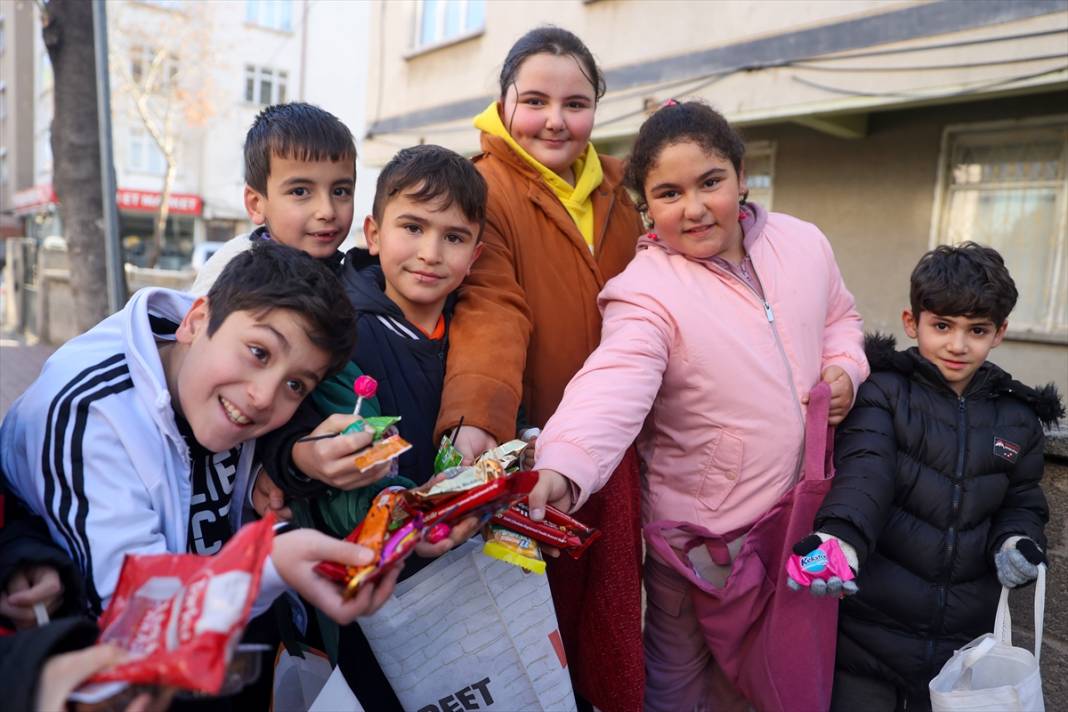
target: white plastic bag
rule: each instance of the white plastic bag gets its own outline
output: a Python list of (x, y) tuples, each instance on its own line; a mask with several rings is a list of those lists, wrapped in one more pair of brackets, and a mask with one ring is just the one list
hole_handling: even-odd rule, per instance
[(1039, 663), (1043, 628), (1046, 566), (1040, 565), (1035, 591), (1034, 611), (1035, 629), (1035, 654), (1025, 649), (1012, 646), (1012, 632), (1008, 601), (1009, 589), (1003, 587), (998, 607), (993, 633), (981, 636), (956, 652), (929, 685), (933, 712), (1044, 712)]
[(394, 594), (377, 613), (357, 620), (404, 709), (414, 712), (436, 712), (440, 710), (475, 709), (574, 711), (575, 703), (547, 579), (544, 575), (524, 574), (520, 568), (482, 555), (480, 541), (467, 541), (396, 586)]

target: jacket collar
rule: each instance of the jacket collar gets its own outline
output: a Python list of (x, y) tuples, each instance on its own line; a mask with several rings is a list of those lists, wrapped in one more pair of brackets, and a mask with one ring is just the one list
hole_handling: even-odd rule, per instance
[[(969, 398), (980, 398), (1004, 396), (1012, 396), (1027, 403), (1035, 412), (1046, 427), (1052, 427), (1064, 416), (1065, 410), (1055, 384), (1051, 383), (1033, 388), (1016, 381), (1006, 371), (987, 360), (977, 371), (962, 397)], [(865, 350), (872, 372), (883, 371), (896, 372), (910, 378), (915, 378), (956, 396), (936, 366), (921, 355), (916, 346), (900, 352), (896, 348), (896, 342), (894, 336), (875, 333), (865, 335)]]

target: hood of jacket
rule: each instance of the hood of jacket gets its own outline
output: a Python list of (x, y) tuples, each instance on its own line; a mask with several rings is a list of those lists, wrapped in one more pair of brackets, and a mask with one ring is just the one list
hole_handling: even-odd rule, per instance
[[(1044, 426), (1048, 428), (1056, 425), (1065, 414), (1065, 409), (1055, 383), (1031, 387), (1013, 379), (1009, 373), (987, 360), (976, 372), (964, 395), (970, 396), (987, 394), (1012, 396), (1027, 403), (1034, 411)], [(917, 347), (912, 347), (902, 351), (897, 350), (895, 336), (875, 333), (865, 336), (865, 350), (872, 372), (883, 371), (893, 371), (910, 378), (916, 377), (946, 388), (951, 388), (936, 366), (921, 355)]]

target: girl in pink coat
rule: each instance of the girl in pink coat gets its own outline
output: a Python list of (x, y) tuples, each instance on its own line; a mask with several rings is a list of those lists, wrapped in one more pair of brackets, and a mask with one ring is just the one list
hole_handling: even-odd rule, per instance
[[(842, 420), (868, 370), (863, 348), (862, 321), (845, 286), (826, 237), (812, 224), (747, 203), (742, 140), (721, 115), (702, 103), (668, 103), (642, 124), (627, 169), (626, 181), (642, 198), (640, 207), (653, 230), (639, 240), (637, 255), (624, 272), (607, 283), (598, 300), (604, 318), (601, 343), (567, 387), (561, 404), (537, 442), (536, 465), (542, 476), (530, 499), (535, 518), (545, 502), (574, 511), (603, 485), (635, 439), (643, 462), (642, 521), (689, 520), (714, 531), (745, 530), (795, 484), (801, 464), (807, 392), (821, 379), (831, 384), (831, 423)], [(646, 710), (745, 709), (747, 704), (722, 674), (705, 645), (690, 599), (687, 582), (651, 555), (646, 557), (644, 577), (647, 599), (645, 627)], [(725, 581), (729, 569), (690, 556), (699, 574), (716, 584)], [(744, 540), (744, 534), (729, 547), (734, 555)]]

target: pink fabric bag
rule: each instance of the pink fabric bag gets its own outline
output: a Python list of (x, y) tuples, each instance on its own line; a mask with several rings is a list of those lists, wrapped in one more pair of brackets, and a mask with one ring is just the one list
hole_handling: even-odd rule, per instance
[(690, 522), (654, 521), (643, 527), (648, 547), (665, 563), (690, 582), (694, 604), (708, 647), (730, 680), (759, 712), (817, 711), (829, 708), (833, 679), (839, 601), (788, 590), (785, 565), (794, 543), (811, 533), (814, 517), (833, 480), (833, 430), (827, 424), (830, 388), (822, 382), (812, 390), (808, 406), (802, 479), (751, 527), (722, 589), (698, 577), (689, 561), (670, 546), (664, 533), (675, 530), (688, 535), (685, 552), (704, 545), (713, 561), (720, 566), (731, 564), (726, 544), (747, 533), (743, 530), (718, 534)]

